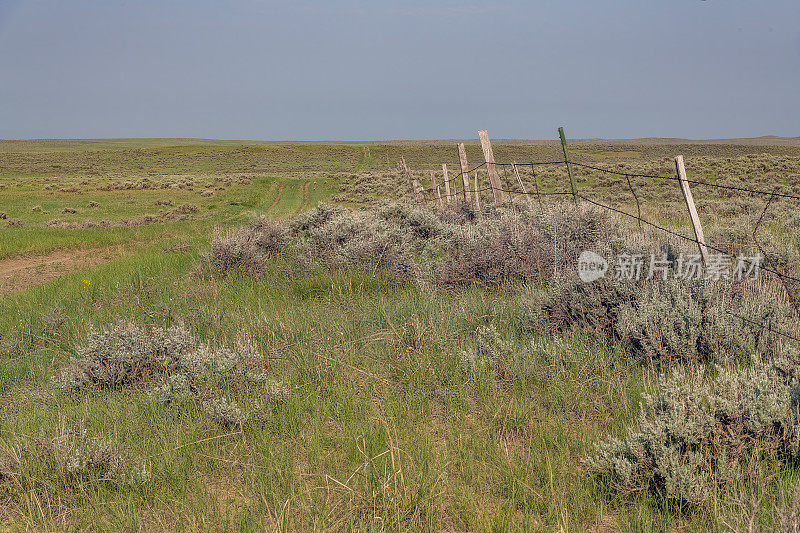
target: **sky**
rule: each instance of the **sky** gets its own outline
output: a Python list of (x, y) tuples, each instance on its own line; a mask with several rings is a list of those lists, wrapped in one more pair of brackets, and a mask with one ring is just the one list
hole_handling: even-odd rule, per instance
[(356, 140), (474, 138), (478, 129), (487, 129), (493, 138), (553, 139), (562, 125), (570, 138), (623, 138), (646, 137), (723, 138), (767, 135), (800, 136), (800, 0), (413, 0), (409, 1), (303, 0), (0, 0), (0, 138), (182, 137), (269, 140)]

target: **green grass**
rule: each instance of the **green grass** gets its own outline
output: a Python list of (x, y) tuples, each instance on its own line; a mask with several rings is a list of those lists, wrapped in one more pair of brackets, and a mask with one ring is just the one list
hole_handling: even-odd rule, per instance
[[(715, 516), (681, 515), (645, 494), (629, 500), (606, 492), (579, 468), (578, 462), (604, 434), (623, 435), (636, 416), (641, 395), (656, 384), (658, 370), (630, 363), (623, 352), (577, 333), (560, 337), (524, 330), (525, 311), (518, 296), (537, 288), (513, 285), (497, 290), (473, 287), (444, 291), (411, 284), (398, 286), (383, 272), (299, 270), (281, 259), (264, 276), (201, 280), (191, 273), (216, 229), (239, 225), (258, 215), (285, 219), (342, 191), (348, 173), (392, 169), (401, 153), (417, 171), (457, 159), (451, 146), (371, 146), (372, 158), (364, 158), (360, 145), (252, 145), (191, 141), (175, 144), (121, 140), (86, 143), (0, 146), (0, 212), (24, 221), (23, 228), (0, 228), (0, 259), (62, 249), (120, 246), (126, 254), (98, 267), (70, 272), (44, 284), (0, 298), (0, 453), (14, 435), (53, 435), (61, 422), (87, 419), (91, 433), (124, 446), (149, 463), (153, 480), (141, 488), (124, 488), (88, 483), (48, 490), (46, 482), (13, 495), (0, 492), (0, 523), (16, 529), (175, 530), (359, 530), (584, 531), (596, 525), (619, 531), (699, 531), (718, 526)], [(54, 392), (50, 381), (91, 331), (128, 321), (162, 326), (182, 319), (202, 341), (231, 343), (244, 334), (268, 357), (270, 374), (290, 384), (289, 397), (266, 423), (243, 432), (218, 426), (195, 407), (164, 407), (140, 390), (99, 391), (69, 395)], [(494, 323), (515, 348), (505, 376), (463, 373), (457, 353), (473, 345), (476, 326)], [(189, 219), (118, 228), (55, 229), (47, 221), (119, 220), (158, 213), (157, 200), (195, 204), (199, 211)], [(148, 177), (158, 182), (192, 178), (197, 184), (189, 189), (99, 190), (105, 184)], [(548, 149), (512, 146), (495, 149), (498, 160), (550, 155)], [(253, 177), (249, 183), (232, 183), (209, 197), (199, 196), (207, 182), (232, 175)], [(66, 318), (54, 327), (47, 319), (54, 311)], [(62, 186), (79, 186), (81, 193), (58, 192)], [(187, 244), (181, 251), (163, 251), (175, 242)], [(471, 161), (479, 161), (478, 146), (469, 146)], [(78, 214), (60, 214), (64, 206), (78, 209)], [(650, 214), (659, 214), (659, 204), (649, 204)], [(610, 153), (584, 153), (605, 159)]]
[[(180, 240), (184, 236), (208, 235), (210, 229), (240, 223), (254, 216), (267, 215), (278, 219), (293, 215), (300, 211), (306, 201), (304, 189), (307, 182), (309, 191), (306, 207), (313, 207), (336, 192), (336, 182), (320, 177), (306, 180), (291, 178), (262, 177), (244, 185), (234, 183), (210, 197), (200, 196), (202, 190), (168, 189), (120, 190), (106, 191), (87, 186), (81, 192), (63, 192), (46, 190), (39, 184), (16, 188), (8, 187), (0, 190), (0, 212), (4, 212), (9, 219), (22, 220), (22, 227), (2, 227), (0, 234), (0, 259), (27, 253), (46, 253), (59, 249), (104, 247), (123, 244), (130, 245), (160, 241)], [(48, 222), (55, 220), (72, 225), (80, 225), (87, 221), (98, 222), (108, 221), (112, 227), (48, 227)], [(170, 220), (168, 213), (183, 205), (195, 206), (198, 212), (190, 214), (184, 221), (179, 214)], [(151, 223), (136, 222), (146, 215), (169, 218)], [(62, 213), (63, 208), (74, 208), (78, 213)], [(124, 226), (126, 220), (134, 221), (132, 226)], [(274, 206), (279, 189), (282, 194)], [(97, 202), (97, 207), (89, 207), (90, 202)]]
[[(549, 368), (553, 361), (517, 359), (513, 381), (499, 384), (487, 375), (472, 381), (463, 377), (456, 356), (459, 346), (468, 346), (473, 329), (491, 317), (525, 354), (528, 339), (518, 334), (521, 310), (507, 296), (476, 289), (448, 297), (426, 294), (413, 287), (399, 288), (356, 272), (291, 279), (276, 271), (261, 279), (233, 278), (207, 288), (186, 275), (194, 257), (190, 254), (163, 254), (156, 249), (85, 272), (68, 275), (48, 285), (3, 300), (4, 325), (25, 324), (31, 341), (24, 357), (2, 360), (0, 390), (14, 390), (20, 398), (7, 406), (0, 435), (34, 433), (66, 419), (89, 418), (93, 430), (131, 448), (138, 456), (151, 457), (154, 478), (160, 480), (142, 493), (114, 492), (91, 494), (93, 505), (79, 508), (79, 495), (62, 494), (72, 508), (76, 527), (110, 523), (132, 528), (141, 507), (161, 516), (214, 516), (212, 509), (203, 510), (204, 483), (196, 478), (224, 483), (233, 476), (235, 489), (244, 493), (248, 501), (237, 517), (259, 527), (275, 527), (287, 499), (294, 512), (285, 518), (293, 528), (304, 529), (325, 523), (369, 527), (378, 515), (388, 526), (445, 528), (451, 522), (476, 530), (501, 525), (513, 529), (534, 525), (576, 527), (597, 514), (595, 489), (565, 457), (582, 455), (598, 436), (626, 418), (640, 391), (642, 375), (604, 347), (577, 341), (578, 352), (561, 354), (570, 363), (561, 368)], [(45, 405), (36, 400), (35, 389), (48, 387), (48, 377), (67, 360), (70, 349), (92, 328), (123, 320), (163, 323), (170, 317), (187, 317), (200, 338), (232, 341), (238, 332), (247, 332), (273, 360), (273, 373), (292, 384), (290, 399), (268, 425), (248, 433), (192, 444), (225, 433), (199, 414), (160, 408), (143, 394), (109, 393), (56, 397)], [(56, 333), (43, 333), (37, 325), (55, 304), (71, 316)], [(612, 383), (581, 383), (589, 367), (611, 365), (604, 374)], [(46, 525), (52, 517), (28, 517)], [(573, 387), (580, 387), (587, 396), (575, 397)], [(172, 502), (168, 509), (158, 507), (159, 500)]]

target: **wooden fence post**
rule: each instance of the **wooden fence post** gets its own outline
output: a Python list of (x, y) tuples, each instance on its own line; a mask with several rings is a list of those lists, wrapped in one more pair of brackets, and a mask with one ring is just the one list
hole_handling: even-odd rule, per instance
[(500, 179), (496, 166), (493, 154), (491, 143), (486, 130), (480, 130), (478, 133), (483, 151), (491, 186), (493, 191), (494, 199), (496, 205), (502, 205), (504, 201), (504, 196)]
[(680, 185), (688, 210), (693, 227), (697, 242), (704, 266), (708, 266), (708, 252), (701, 223), (699, 217), (687, 179), (684, 163), (683, 155), (678, 155), (675, 159), (676, 169), (678, 176)]
[(465, 146), (463, 143), (459, 143), (458, 148), (463, 186), (464, 199), (465, 203), (471, 203), (470, 184), (468, 164), (466, 155)]
[(411, 190), (413, 196), (416, 200), (417, 191), (407, 167), (405, 160), (403, 156), (401, 156), (399, 165), (401, 171), (405, 176), (408, 182), (409, 187)]
[(417, 180), (413, 178), (410, 172), (407, 167), (404, 157), (401, 156), (400, 162), (401, 170), (406, 176), (414, 198), (416, 203), (420, 203), (420, 204), (424, 202), (424, 198), (421, 193), (420, 186)]
[(431, 170), (430, 172), (432, 187), (432, 189), (436, 196), (436, 203), (438, 207), (442, 208), (442, 199), (439, 186), (436, 181), (435, 171)]
[(447, 165), (442, 163), (443, 177), (445, 187), (446, 201), (449, 204), (451, 201), (451, 192), (449, 179)]
[(571, 188), (575, 205), (578, 205), (577, 191), (575, 182), (568, 156), (567, 150), (567, 146), (563, 127), (559, 127), (558, 130), (561, 142), (564, 159), (567, 169), (570, 181)]

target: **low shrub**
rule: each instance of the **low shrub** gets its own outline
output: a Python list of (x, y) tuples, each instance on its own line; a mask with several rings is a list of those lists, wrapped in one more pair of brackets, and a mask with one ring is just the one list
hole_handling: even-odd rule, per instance
[(478, 283), (498, 284), (506, 280), (530, 279), (553, 269), (573, 268), (579, 253), (586, 248), (603, 249), (615, 236), (611, 217), (595, 208), (558, 205), (543, 213), (534, 213), (526, 204), (512, 204), (500, 209), (490, 206), (477, 213), (472, 207), (452, 204), (443, 210), (398, 203), (379, 203), (372, 210), (357, 212), (325, 204), (293, 218), (282, 231), (278, 224), (265, 221), (217, 237), (205, 259), (204, 271), (223, 272), (234, 270), (257, 273), (264, 269), (268, 260), (282, 247), (291, 247), (297, 252), (296, 259), (302, 265), (318, 264), (330, 268), (352, 267), (389, 270), (397, 280), (424, 278), (446, 284)]
[(537, 294), (525, 302), (529, 315), (529, 325), (532, 330), (544, 324), (551, 332), (562, 332), (575, 327), (583, 328), (602, 336), (612, 336), (619, 319), (621, 307), (635, 298), (637, 288), (634, 283), (604, 278), (592, 283), (585, 283), (574, 280), (555, 279), (543, 295)]
[(408, 279), (414, 271), (415, 264), (412, 253), (411, 243), (407, 235), (400, 228), (376, 217), (371, 213), (361, 213), (345, 212), (309, 229), (298, 237), (298, 259), (301, 264), (317, 263), (331, 268), (350, 267), (387, 268), (399, 279)]
[(262, 272), (266, 267), (269, 260), (280, 252), (286, 241), (286, 229), (280, 224), (264, 217), (252, 221), (248, 226), (241, 229), (229, 231), (213, 239), (210, 251), (204, 256), (201, 270), (206, 273), (223, 275), (233, 271), (238, 271), (254, 274)]
[(114, 445), (108, 440), (89, 437), (86, 421), (80, 421), (73, 424), (62, 424), (54, 437), (47, 437), (43, 435), (38, 438), (15, 436), (5, 442), (0, 458), (0, 487), (12, 493), (26, 493), (31, 490), (42, 492), (52, 491), (62, 496), (65, 489), (76, 489), (87, 485), (134, 486), (143, 485), (150, 480), (150, 472), (145, 462), (132, 456), (126, 450)]
[(249, 407), (243, 407), (235, 400), (228, 400), (225, 396), (205, 401), (202, 405), (204, 412), (219, 425), (230, 428), (236, 427), (241, 428), (263, 422), (268, 418), (271, 412), (270, 405), (258, 401), (253, 405)]
[(289, 221), (288, 228), (290, 233), (294, 238), (313, 229), (321, 227), (329, 221), (348, 212), (348, 210), (340, 206), (320, 202), (315, 208), (300, 214)]
[(475, 332), (475, 346), (468, 350), (461, 351), (459, 355), (459, 361), (463, 371), (466, 373), (475, 373), (485, 369), (495, 372), (499, 370), (503, 365), (504, 361), (511, 353), (512, 349), (510, 343), (504, 339), (502, 337), (495, 326), (492, 324), (488, 326), (479, 326)]
[(447, 284), (479, 282), (486, 284), (497, 284), (507, 280), (526, 280), (566, 269), (574, 269), (579, 255), (585, 249), (605, 249), (615, 236), (610, 216), (595, 208), (560, 205), (543, 213), (534, 213), (524, 206), (512, 204), (508, 209), (487, 208), (474, 224), (461, 225), (454, 232), (454, 237), (445, 247), (445, 256), (438, 270), (438, 280)]
[(61, 390), (72, 391), (92, 386), (104, 388), (117, 388), (135, 386), (166, 375), (173, 369), (185, 365), (185, 357), (194, 352), (197, 346), (193, 335), (181, 324), (166, 328), (146, 328), (133, 324), (119, 324), (108, 330), (90, 333), (86, 344), (77, 348), (75, 359), (55, 377), (55, 385)]
[(453, 232), (442, 216), (443, 212), (406, 204), (390, 203), (382, 203), (377, 206), (375, 210), (376, 217), (398, 227), (403, 232), (408, 234), (410, 239), (417, 244), (421, 241), (429, 241), (448, 236)]
[(646, 395), (636, 429), (631, 429), (624, 439), (611, 438), (596, 445), (596, 454), (583, 460), (581, 464), (612, 489), (625, 495), (650, 491), (662, 497), (693, 507), (707, 506), (719, 489), (735, 481), (749, 461), (762, 459), (788, 461), (800, 458), (800, 421), (797, 416), (800, 405), (799, 365), (796, 358), (736, 369), (717, 367), (715, 377), (677, 371), (672, 378), (661, 377), (657, 394)]
[(640, 287), (634, 298), (620, 306), (614, 328), (614, 336), (639, 359), (656, 364), (674, 361), (690, 362), (705, 361), (721, 357), (745, 358), (750, 352), (750, 335), (744, 335), (732, 316), (724, 312), (725, 300), (717, 283), (691, 283), (681, 280), (665, 280)]
[(674, 361), (688, 362), (725, 361), (730, 359), (747, 360), (753, 354), (774, 356), (781, 353), (787, 343), (778, 332), (794, 331), (797, 322), (789, 305), (773, 298), (762, 288), (746, 291), (741, 284), (710, 281), (689, 281), (670, 278), (656, 281), (623, 281), (603, 279), (590, 283), (575, 280), (554, 282), (545, 294), (527, 301), (530, 328), (546, 327), (553, 331), (582, 328), (610, 341), (620, 343), (633, 356), (643, 362), (659, 364)]
[[(178, 405), (188, 401), (198, 401), (206, 412), (230, 413), (235, 410), (228, 401), (216, 398), (224, 391), (230, 393), (247, 388), (258, 399), (274, 404), (284, 400), (288, 392), (284, 383), (269, 378), (265, 370), (263, 357), (252, 344), (240, 341), (234, 348), (223, 346), (217, 347), (198, 343), (192, 334), (181, 324), (166, 328), (146, 328), (133, 324), (120, 324), (109, 330), (90, 334), (87, 344), (78, 348), (76, 358), (54, 378), (54, 384), (63, 391), (73, 392), (92, 387), (117, 389), (149, 387), (151, 396), (161, 403)], [(258, 419), (253, 413), (245, 412), (248, 420)]]

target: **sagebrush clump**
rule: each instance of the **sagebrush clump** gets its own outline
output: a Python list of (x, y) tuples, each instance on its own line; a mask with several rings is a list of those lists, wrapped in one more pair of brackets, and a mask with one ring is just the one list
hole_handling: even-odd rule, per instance
[[(91, 333), (86, 344), (77, 348), (77, 355), (54, 379), (54, 384), (63, 391), (73, 392), (92, 387), (112, 389), (131, 388), (147, 388), (154, 399), (165, 404), (181, 404), (188, 401), (199, 402), (206, 412), (231, 412), (228, 402), (220, 409), (220, 396), (224, 391), (233, 392), (246, 388), (257, 398), (276, 404), (284, 400), (289, 390), (282, 382), (269, 378), (262, 355), (251, 342), (241, 341), (232, 347), (199, 343), (183, 323), (164, 328), (148, 328), (135, 324), (120, 324), (108, 330)], [(247, 420), (254, 420), (259, 417), (245, 412)]]
[(761, 459), (787, 461), (800, 458), (800, 386), (797, 380), (800, 368), (797, 357), (735, 369), (718, 367), (714, 377), (677, 370), (673, 377), (661, 377), (657, 394), (646, 395), (637, 426), (623, 439), (612, 438), (596, 445), (596, 455), (586, 458), (582, 464), (587, 470), (596, 474), (614, 490), (627, 494), (651, 491), (669, 499), (695, 507), (707, 505), (714, 497), (718, 488), (736, 480), (749, 461)]
[(397, 203), (380, 203), (370, 210), (358, 212), (323, 204), (289, 221), (283, 232), (270, 225), (268, 235), (278, 234), (285, 238), (269, 238), (269, 254), (262, 246), (251, 245), (265, 230), (253, 226), (217, 237), (204, 261), (212, 272), (240, 271), (258, 274), (280, 250), (291, 251), (297, 263), (304, 266), (318, 264), (330, 268), (350, 267), (387, 270), (398, 280), (427, 280), (449, 285), (476, 283), (496, 285), (508, 280), (526, 280), (573, 267), (580, 252), (586, 248), (603, 249), (617, 236), (611, 216), (593, 207), (576, 207), (561, 203), (538, 213), (528, 205), (511, 203), (501, 209), (490, 205), (479, 211), (469, 206), (453, 204), (441, 209)]
[(265, 217), (262, 217), (253, 221), (246, 227), (236, 230), (230, 230), (223, 234), (219, 235), (213, 239), (210, 252), (204, 256), (201, 272), (213, 274), (225, 274), (231, 271), (237, 271), (254, 274), (262, 272), (270, 259), (280, 252), (286, 240), (286, 231), (282, 225)]
[[(780, 301), (758, 286), (746, 290), (743, 285), (732, 282), (705, 280), (693, 281), (670, 278), (663, 280), (622, 280), (604, 279), (590, 283), (574, 280), (556, 280), (544, 295), (531, 298), (527, 303), (532, 328), (545, 327), (555, 332), (576, 328), (585, 329), (600, 337), (620, 344), (633, 356), (642, 362), (659, 364), (672, 361), (691, 362), (746, 360), (753, 354), (776, 355), (781, 354), (786, 342), (776, 331), (793, 331), (797, 323), (790, 306)], [(744, 321), (738, 316), (746, 316), (749, 321)]]
[(350, 267), (387, 268), (398, 278), (405, 279), (411, 275), (415, 266), (412, 254), (412, 244), (408, 233), (369, 212), (361, 213), (346, 211), (308, 228), (298, 230), (295, 234), (298, 250), (297, 259), (302, 264), (318, 263), (332, 268)]
[(501, 336), (495, 325), (491, 324), (487, 326), (479, 326), (475, 331), (475, 346), (469, 349), (460, 351), (459, 360), (463, 372), (471, 374), (485, 369), (496, 372), (503, 366), (504, 361), (512, 352), (512, 345)]
[(0, 457), (0, 488), (12, 493), (22, 493), (33, 489), (39, 492), (60, 492), (66, 489), (77, 489), (86, 485), (137, 486), (147, 483), (150, 479), (150, 470), (145, 461), (134, 457), (126, 450), (113, 444), (110, 440), (90, 437), (85, 419), (69, 424), (62, 422), (55, 436), (32, 437), (15, 435), (6, 441)]
[(70, 391), (92, 386), (104, 388), (117, 388), (140, 385), (146, 382), (169, 374), (171, 370), (184, 364), (184, 357), (196, 349), (196, 341), (187, 328), (180, 323), (167, 328), (154, 328), (150, 329), (134, 324), (118, 324), (110, 329), (89, 334), (86, 344), (76, 348), (76, 355), (71, 362), (55, 379), (55, 383), (61, 390)]

